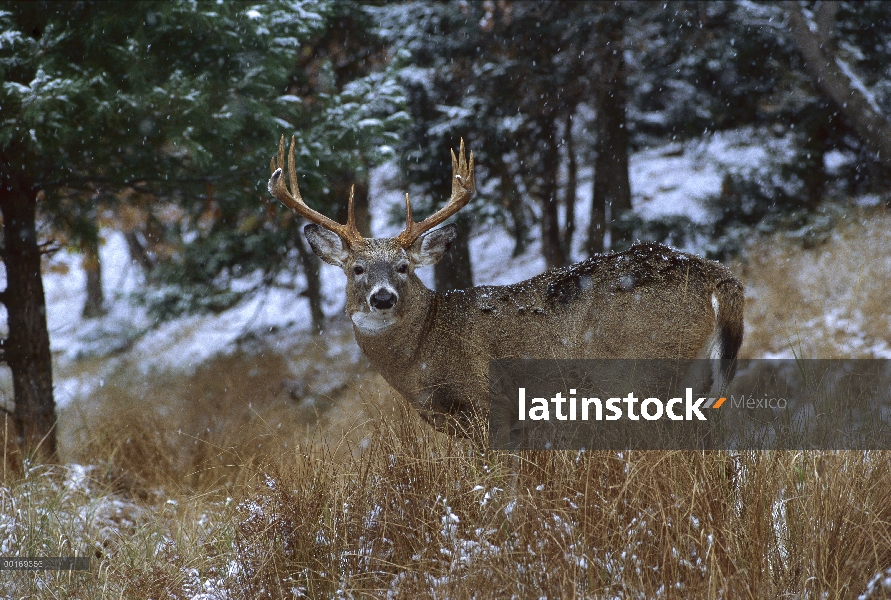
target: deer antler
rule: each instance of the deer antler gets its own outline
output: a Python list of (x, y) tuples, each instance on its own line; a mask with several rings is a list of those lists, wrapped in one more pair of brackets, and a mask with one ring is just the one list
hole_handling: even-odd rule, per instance
[(407, 249), (423, 234), (456, 213), (468, 203), (475, 193), (474, 159), (472, 150), (467, 161), (463, 137), (460, 143), (459, 158), (456, 158), (455, 153), (451, 149), (452, 167), (452, 193), (447, 205), (418, 224), (413, 221), (411, 205), (408, 194), (406, 194), (406, 224), (404, 230), (396, 237), (397, 241), (403, 248)]
[(297, 182), (295, 163), (295, 139), (292, 135), (288, 158), (288, 171), (290, 190), (283, 180), (284, 156), (284, 137), (282, 134), (277, 156), (272, 158), (270, 164), (271, 176), (268, 183), (268, 191), (283, 204), (296, 212), (311, 222), (315, 223), (335, 233), (350, 246), (362, 240), (361, 236), (355, 224), (354, 211), (354, 187), (351, 188), (348, 206), (348, 217), (346, 225), (340, 224), (310, 208), (302, 198)]

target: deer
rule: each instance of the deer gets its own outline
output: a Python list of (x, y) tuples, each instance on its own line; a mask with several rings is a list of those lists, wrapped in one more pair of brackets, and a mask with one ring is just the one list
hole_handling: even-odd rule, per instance
[(364, 238), (356, 228), (351, 190), (346, 224), (341, 224), (309, 208), (300, 194), (296, 175), (293, 136), (288, 155), (288, 186), (284, 183), (285, 136), (281, 137), (277, 156), (271, 159), (268, 190), (277, 200), (309, 221), (303, 232), (314, 253), (324, 262), (341, 268), (347, 276), (345, 309), (362, 352), (385, 379), (436, 430), (461, 437), (474, 437), (489, 416), (488, 377), (490, 361), (507, 358), (684, 358), (735, 359), (743, 339), (744, 288), (730, 270), (721, 264), (656, 243), (636, 243), (625, 251), (596, 255), (567, 267), (555, 268), (516, 284), (436, 292), (427, 288), (414, 271), (436, 263), (446, 254), (456, 236), (456, 225), (437, 226), (466, 206), (475, 194), (474, 156), (467, 157), (462, 138), (457, 158), (452, 148), (452, 192), (445, 206), (420, 222), (415, 222), (408, 193), (405, 197), (405, 228), (394, 238)]

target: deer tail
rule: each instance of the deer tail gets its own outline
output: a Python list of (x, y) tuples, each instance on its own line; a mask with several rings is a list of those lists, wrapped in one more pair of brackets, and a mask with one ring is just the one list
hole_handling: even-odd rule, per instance
[(717, 284), (713, 293), (717, 303), (716, 313), (717, 319), (716, 325), (718, 338), (720, 345), (720, 359), (725, 360), (733, 360), (737, 358), (738, 351), (743, 341), (744, 327), (744, 309), (745, 301), (743, 285), (738, 280), (732, 277), (723, 280)]

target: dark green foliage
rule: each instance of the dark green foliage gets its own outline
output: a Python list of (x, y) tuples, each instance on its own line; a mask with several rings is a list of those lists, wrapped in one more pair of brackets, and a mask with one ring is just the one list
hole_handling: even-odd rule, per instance
[(445, 3), (412, 2), (388, 5), (374, 10), (386, 40), (411, 54), (412, 66), (401, 73), (413, 122), (399, 148), (402, 170), (426, 211), (438, 203), (448, 188), (449, 166), (446, 148), (456, 146), (462, 135), (477, 157), (479, 187), (477, 200), (467, 211), (476, 223), (489, 221), (505, 225), (516, 239), (515, 254), (522, 252), (531, 236), (529, 231), (540, 221), (549, 263), (562, 264), (568, 255), (567, 240), (557, 224), (558, 205), (567, 203), (558, 178), (566, 132), (578, 105), (591, 101), (591, 91), (599, 75), (593, 47), (604, 27), (602, 20), (612, 6), (590, 3), (547, 3), (527, 2)]
[(631, 71), (629, 86), (632, 93), (631, 131), (634, 141), (639, 144), (668, 136), (693, 137), (706, 130), (722, 130), (752, 123), (762, 119), (771, 94), (787, 91), (788, 65), (794, 50), (776, 31), (783, 19), (781, 7), (761, 6), (757, 15), (750, 15), (747, 8), (731, 3), (676, 2), (666, 5), (639, 6), (636, 27), (629, 27), (629, 45), (634, 56), (636, 68)]
[[(301, 189), (309, 202), (324, 212), (337, 212), (326, 192), (332, 172), (352, 171), (386, 158), (406, 115), (400, 111), (401, 93), (390, 71), (356, 73), (304, 97), (300, 81), (335, 69), (329, 56), (308, 65), (299, 59), (357, 11), (354, 3), (291, 0), (256, 4), (167, 2), (116, 3), (98, 2), (12, 4), (0, 17), (3, 42), (0, 48), (0, 75), (6, 82), (1, 91), (0, 146), (18, 143), (27, 150), (11, 168), (24, 169), (47, 198), (41, 210), (56, 230), (80, 240), (95, 235), (99, 207), (120, 207), (126, 190), (141, 199), (133, 203), (165, 226), (153, 243), (164, 245), (165, 264), (151, 272), (153, 281), (165, 291), (145, 293), (146, 298), (159, 299), (158, 314), (170, 315), (185, 310), (224, 308), (246, 292), (232, 292), (231, 281), (259, 269), (266, 284), (282, 269), (293, 268), (300, 223), (279, 206), (266, 204), (269, 157), (276, 151), (279, 135), (296, 135)], [(361, 32), (368, 25), (352, 19), (353, 29)], [(169, 294), (182, 296), (172, 303)]]
[(750, 175), (728, 174), (725, 178), (721, 193), (710, 199), (709, 207), (714, 224), (704, 231), (710, 238), (706, 246), (707, 253), (714, 258), (723, 259), (741, 252), (747, 243), (758, 236), (783, 231), (788, 238), (800, 241), (804, 248), (812, 247), (826, 240), (837, 220), (845, 215), (845, 207), (836, 204), (824, 203), (811, 207), (807, 198), (799, 193), (790, 193), (788, 188)]
[[(724, 3), (676, 2), (664, 4), (638, 4), (635, 23), (628, 28), (633, 67), (629, 72), (630, 107), (629, 126), (634, 146), (657, 144), (666, 139), (690, 139), (706, 131), (724, 130), (748, 125), (771, 124), (783, 127), (796, 138), (797, 166), (787, 174), (804, 182), (802, 192), (813, 209), (826, 193), (827, 175), (823, 164), (824, 154), (832, 148), (857, 157), (858, 167), (855, 172), (842, 173), (845, 184), (833, 191), (852, 193), (863, 192), (863, 180), (872, 179), (875, 185), (877, 172), (854, 129), (837, 113), (837, 108), (814, 86), (790, 37), (783, 3)], [(829, 46), (862, 82), (885, 115), (891, 105), (891, 46), (888, 42), (891, 23), (885, 2), (841, 2), (830, 32)]]

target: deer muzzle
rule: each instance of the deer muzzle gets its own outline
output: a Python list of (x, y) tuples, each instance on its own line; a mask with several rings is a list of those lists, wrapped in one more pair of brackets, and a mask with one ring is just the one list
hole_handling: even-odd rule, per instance
[(382, 311), (392, 309), (396, 304), (398, 300), (398, 295), (394, 290), (384, 287), (379, 287), (373, 291), (368, 300), (369, 304), (373, 309)]

